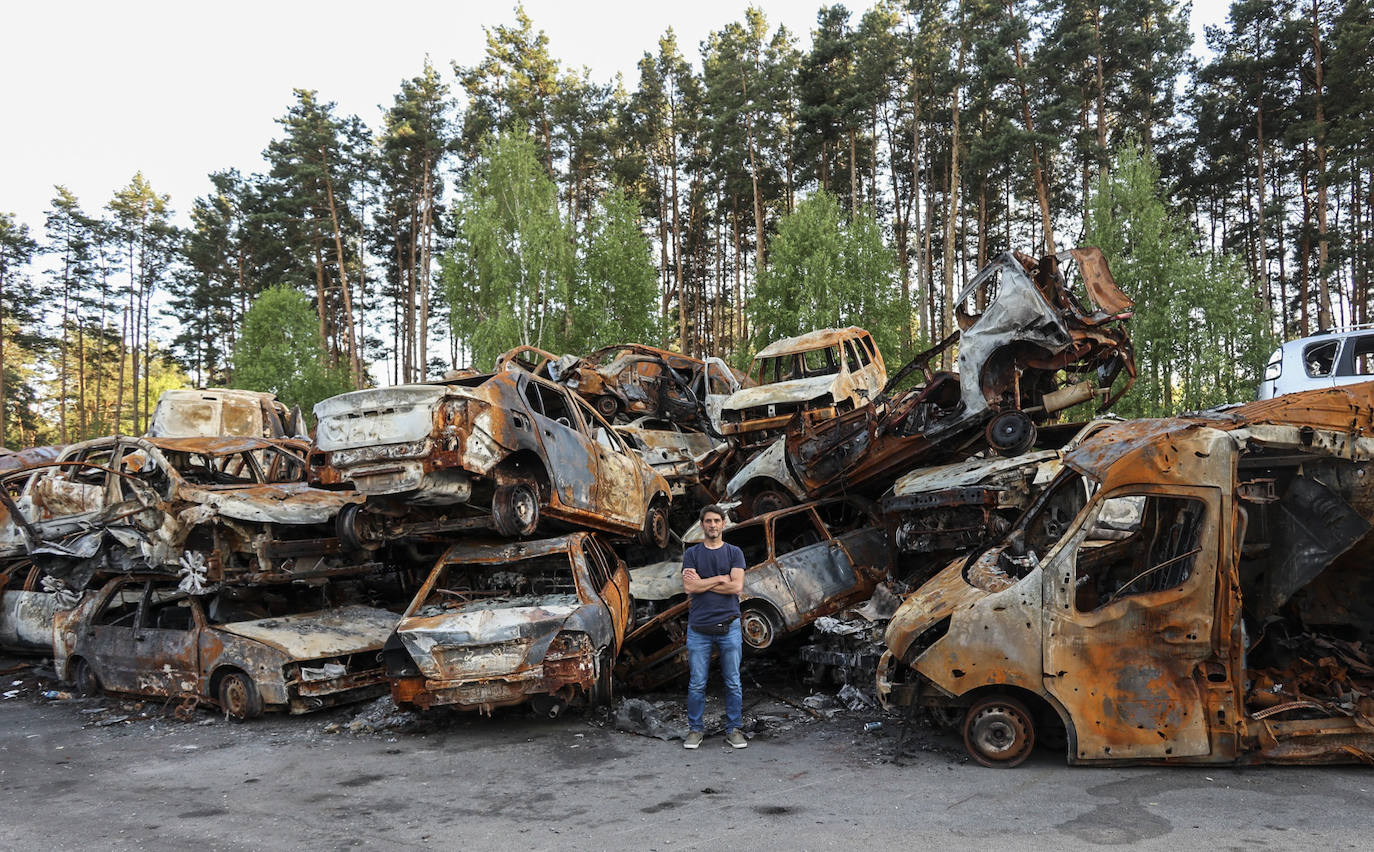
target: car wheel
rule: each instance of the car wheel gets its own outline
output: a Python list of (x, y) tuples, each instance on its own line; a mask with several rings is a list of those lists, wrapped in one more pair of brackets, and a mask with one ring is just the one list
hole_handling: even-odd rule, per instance
[(597, 396), (594, 402), (594, 406), (596, 410), (608, 423), (612, 423), (619, 411), (620, 406), (619, 402), (615, 397), (608, 395)]
[(1020, 411), (1005, 411), (994, 417), (987, 426), (985, 435), (988, 443), (996, 453), (1005, 457), (1013, 457), (1024, 453), (1033, 446), (1037, 433), (1036, 427), (1028, 415)]
[(662, 501), (656, 500), (647, 509), (644, 525), (640, 533), (639, 540), (642, 545), (660, 548), (664, 548), (668, 545), (670, 529), (667, 509)]
[(752, 607), (742, 610), (741, 621), (742, 638), (745, 645), (754, 652), (760, 652), (768, 649), (773, 645), (779, 633), (779, 625), (776, 617), (768, 610), (758, 607)]
[(966, 714), (963, 729), (964, 743), (971, 756), (980, 764), (991, 767), (1011, 768), (1020, 764), (1030, 755), (1035, 743), (1035, 733), (1032, 715), (1022, 702), (1005, 696), (993, 696), (976, 701)]
[(227, 674), (220, 681), (218, 691), (218, 699), (221, 707), (228, 717), (236, 721), (243, 721), (261, 716), (264, 708), (261, 696), (251, 678), (243, 672), (234, 671)]
[(371, 517), (364, 513), (362, 504), (346, 504), (335, 518), (336, 533), (341, 542), (351, 549), (359, 551), (374, 551), (381, 547), (382, 542)]
[(78, 658), (71, 664), (71, 680), (77, 692), (82, 695), (97, 695), (103, 690), (99, 679), (90, 663), (83, 658)]
[(610, 647), (599, 655), (597, 663), (597, 674), (589, 698), (589, 702), (591, 706), (609, 705), (613, 699), (613, 670), (614, 666)]
[(751, 515), (755, 517), (790, 507), (794, 505), (796, 501), (788, 493), (776, 488), (765, 488), (755, 494), (751, 502)]
[(495, 491), (492, 509), (494, 526), (499, 534), (509, 537), (520, 537), (532, 534), (537, 527), (540, 519), (540, 504), (537, 486), (525, 480), (501, 485)]

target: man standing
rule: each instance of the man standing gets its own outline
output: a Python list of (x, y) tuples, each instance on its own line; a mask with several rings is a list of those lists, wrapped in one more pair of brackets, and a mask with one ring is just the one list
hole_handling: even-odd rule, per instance
[(747, 741), (740, 730), (742, 723), (742, 690), (739, 671), (742, 648), (739, 597), (743, 588), (745, 561), (742, 551), (734, 545), (725, 543), (722, 538), (725, 521), (724, 511), (715, 504), (702, 509), (699, 516), (705, 540), (687, 549), (683, 559), (683, 587), (690, 597), (687, 639), (690, 673), (687, 706), (690, 732), (684, 742), (685, 749), (697, 749), (704, 738), (705, 695), (712, 649), (718, 652), (725, 692), (727, 743), (734, 748), (747, 748)]

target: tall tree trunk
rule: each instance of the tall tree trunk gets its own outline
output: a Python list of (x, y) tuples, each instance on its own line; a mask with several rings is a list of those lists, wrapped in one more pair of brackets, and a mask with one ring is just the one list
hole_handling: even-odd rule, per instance
[(428, 336), (430, 313), (430, 294), (433, 229), (433, 192), (431, 176), (432, 163), (427, 153), (423, 162), (423, 183), (421, 193), (421, 201), (422, 205), (420, 279), (419, 285), (421, 302), (420, 311), (419, 348), (419, 377), (422, 381), (428, 372)]
[[(942, 272), (944, 301), (942, 308), (941, 332), (946, 335), (954, 328), (953, 317), (955, 246), (956, 221), (959, 215), (960, 175), (959, 156), (960, 134), (960, 83), (956, 82), (952, 92), (951, 127), (951, 143), (949, 163), (948, 210), (946, 214)], [(961, 79), (964, 65), (966, 43), (961, 35), (958, 55), (956, 80)], [(948, 370), (953, 365), (948, 348), (942, 355), (942, 368)]]
[(856, 131), (852, 126), (849, 130), (849, 158), (851, 213), (857, 211), (859, 202), (858, 194), (856, 143)]
[[(1023, 119), (1027, 133), (1031, 140), (1030, 149), (1035, 187), (1040, 208), (1044, 237), (1045, 255), (1051, 255), (1057, 252), (1050, 209), (1047, 164), (1042, 164), (1039, 144), (1034, 139), (1035, 130), (1024, 75), (1026, 70), (1019, 40), (1013, 44), (1014, 60), (1018, 71), (1017, 82), (1022, 104)], [(1013, 1), (1009, 0), (1006, 5), (1008, 17), (1013, 17), (1015, 13)], [(980, 256), (979, 269), (984, 260)]]
[(1323, 57), (1320, 17), (1320, 0), (1312, 0), (1312, 34), (1314, 57), (1315, 140), (1317, 162), (1316, 167), (1318, 190), (1317, 207), (1318, 229), (1318, 280), (1319, 290), (1318, 321), (1321, 328), (1333, 328), (1331, 295), (1328, 283), (1328, 259), (1329, 245), (1327, 219), (1326, 134), (1324, 106)]
[(323, 169), (327, 201), (329, 209), (339, 277), (345, 326), (347, 358), (349, 368), (357, 387), (361, 387), (360, 380), (361, 372), (358, 354), (358, 339), (352, 303), (351, 287), (347, 273), (342, 234), (335, 195), (333, 191), (327, 152), (320, 150), (320, 156)]

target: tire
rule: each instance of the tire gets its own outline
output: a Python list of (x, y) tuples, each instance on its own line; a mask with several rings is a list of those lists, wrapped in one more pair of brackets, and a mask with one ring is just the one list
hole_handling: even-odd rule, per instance
[(102, 685), (93, 668), (88, 661), (83, 658), (78, 658), (71, 664), (70, 673), (70, 678), (73, 685), (78, 694), (88, 696), (99, 695), (102, 691)]
[(531, 535), (538, 526), (540, 518), (540, 504), (538, 488), (534, 483), (527, 481), (519, 481), (498, 486), (494, 494), (492, 507), (493, 523), (498, 533), (507, 537), (521, 537)]
[(1035, 742), (1035, 729), (1032, 715), (1023, 703), (1016, 699), (1004, 696), (991, 696), (977, 701), (970, 707), (964, 719), (963, 730), (964, 743), (971, 757), (984, 766), (1000, 768), (1012, 768), (1022, 763), (1032, 752)]
[(376, 551), (382, 543), (379, 537), (375, 535), (369, 518), (363, 514), (363, 505), (355, 503), (345, 505), (339, 512), (335, 519), (336, 533), (341, 542), (350, 549), (358, 551)]
[(264, 708), (261, 696), (254, 683), (248, 675), (239, 671), (231, 671), (223, 676), (218, 685), (217, 696), (221, 707), (229, 718), (238, 721), (244, 721), (261, 716)]
[(608, 395), (597, 396), (594, 402), (594, 406), (597, 412), (609, 423), (613, 423), (615, 418), (619, 412), (620, 406), (619, 402), (615, 397)]
[(779, 488), (768, 487), (756, 492), (750, 503), (751, 518), (794, 506), (797, 502), (791, 495)]
[(741, 610), (741, 632), (743, 642), (746, 648), (755, 653), (766, 651), (774, 645), (780, 633), (779, 620), (768, 610), (761, 607), (747, 607)]
[(994, 417), (988, 424), (985, 434), (989, 446), (998, 454), (1005, 457), (1013, 457), (1024, 453), (1033, 446), (1037, 433), (1036, 427), (1028, 415), (1020, 411), (1005, 411)]
[(662, 500), (655, 499), (650, 505), (646, 513), (644, 524), (638, 537), (640, 543), (646, 546), (663, 549), (669, 544), (670, 528), (667, 509)]
[(597, 675), (589, 696), (589, 705), (593, 707), (611, 704), (614, 696), (613, 681), (613, 660), (610, 647), (598, 655), (597, 666)]

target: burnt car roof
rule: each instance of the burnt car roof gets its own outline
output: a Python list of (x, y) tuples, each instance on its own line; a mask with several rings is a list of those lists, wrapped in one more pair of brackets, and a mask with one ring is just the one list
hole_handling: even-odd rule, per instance
[(1348, 386), (1299, 392), (1265, 400), (1182, 415), (1173, 418), (1132, 420), (1111, 426), (1091, 437), (1066, 457), (1065, 463), (1083, 473), (1098, 479), (1120, 459), (1148, 448), (1160, 455), (1176, 450), (1167, 439), (1200, 428), (1228, 431), (1259, 425), (1277, 425), (1349, 433), (1351, 437), (1374, 436), (1374, 382)]
[(815, 330), (771, 343), (758, 352), (754, 357), (756, 359), (813, 350), (831, 345), (847, 339), (868, 334), (867, 330), (854, 326), (842, 328), (830, 328)]

